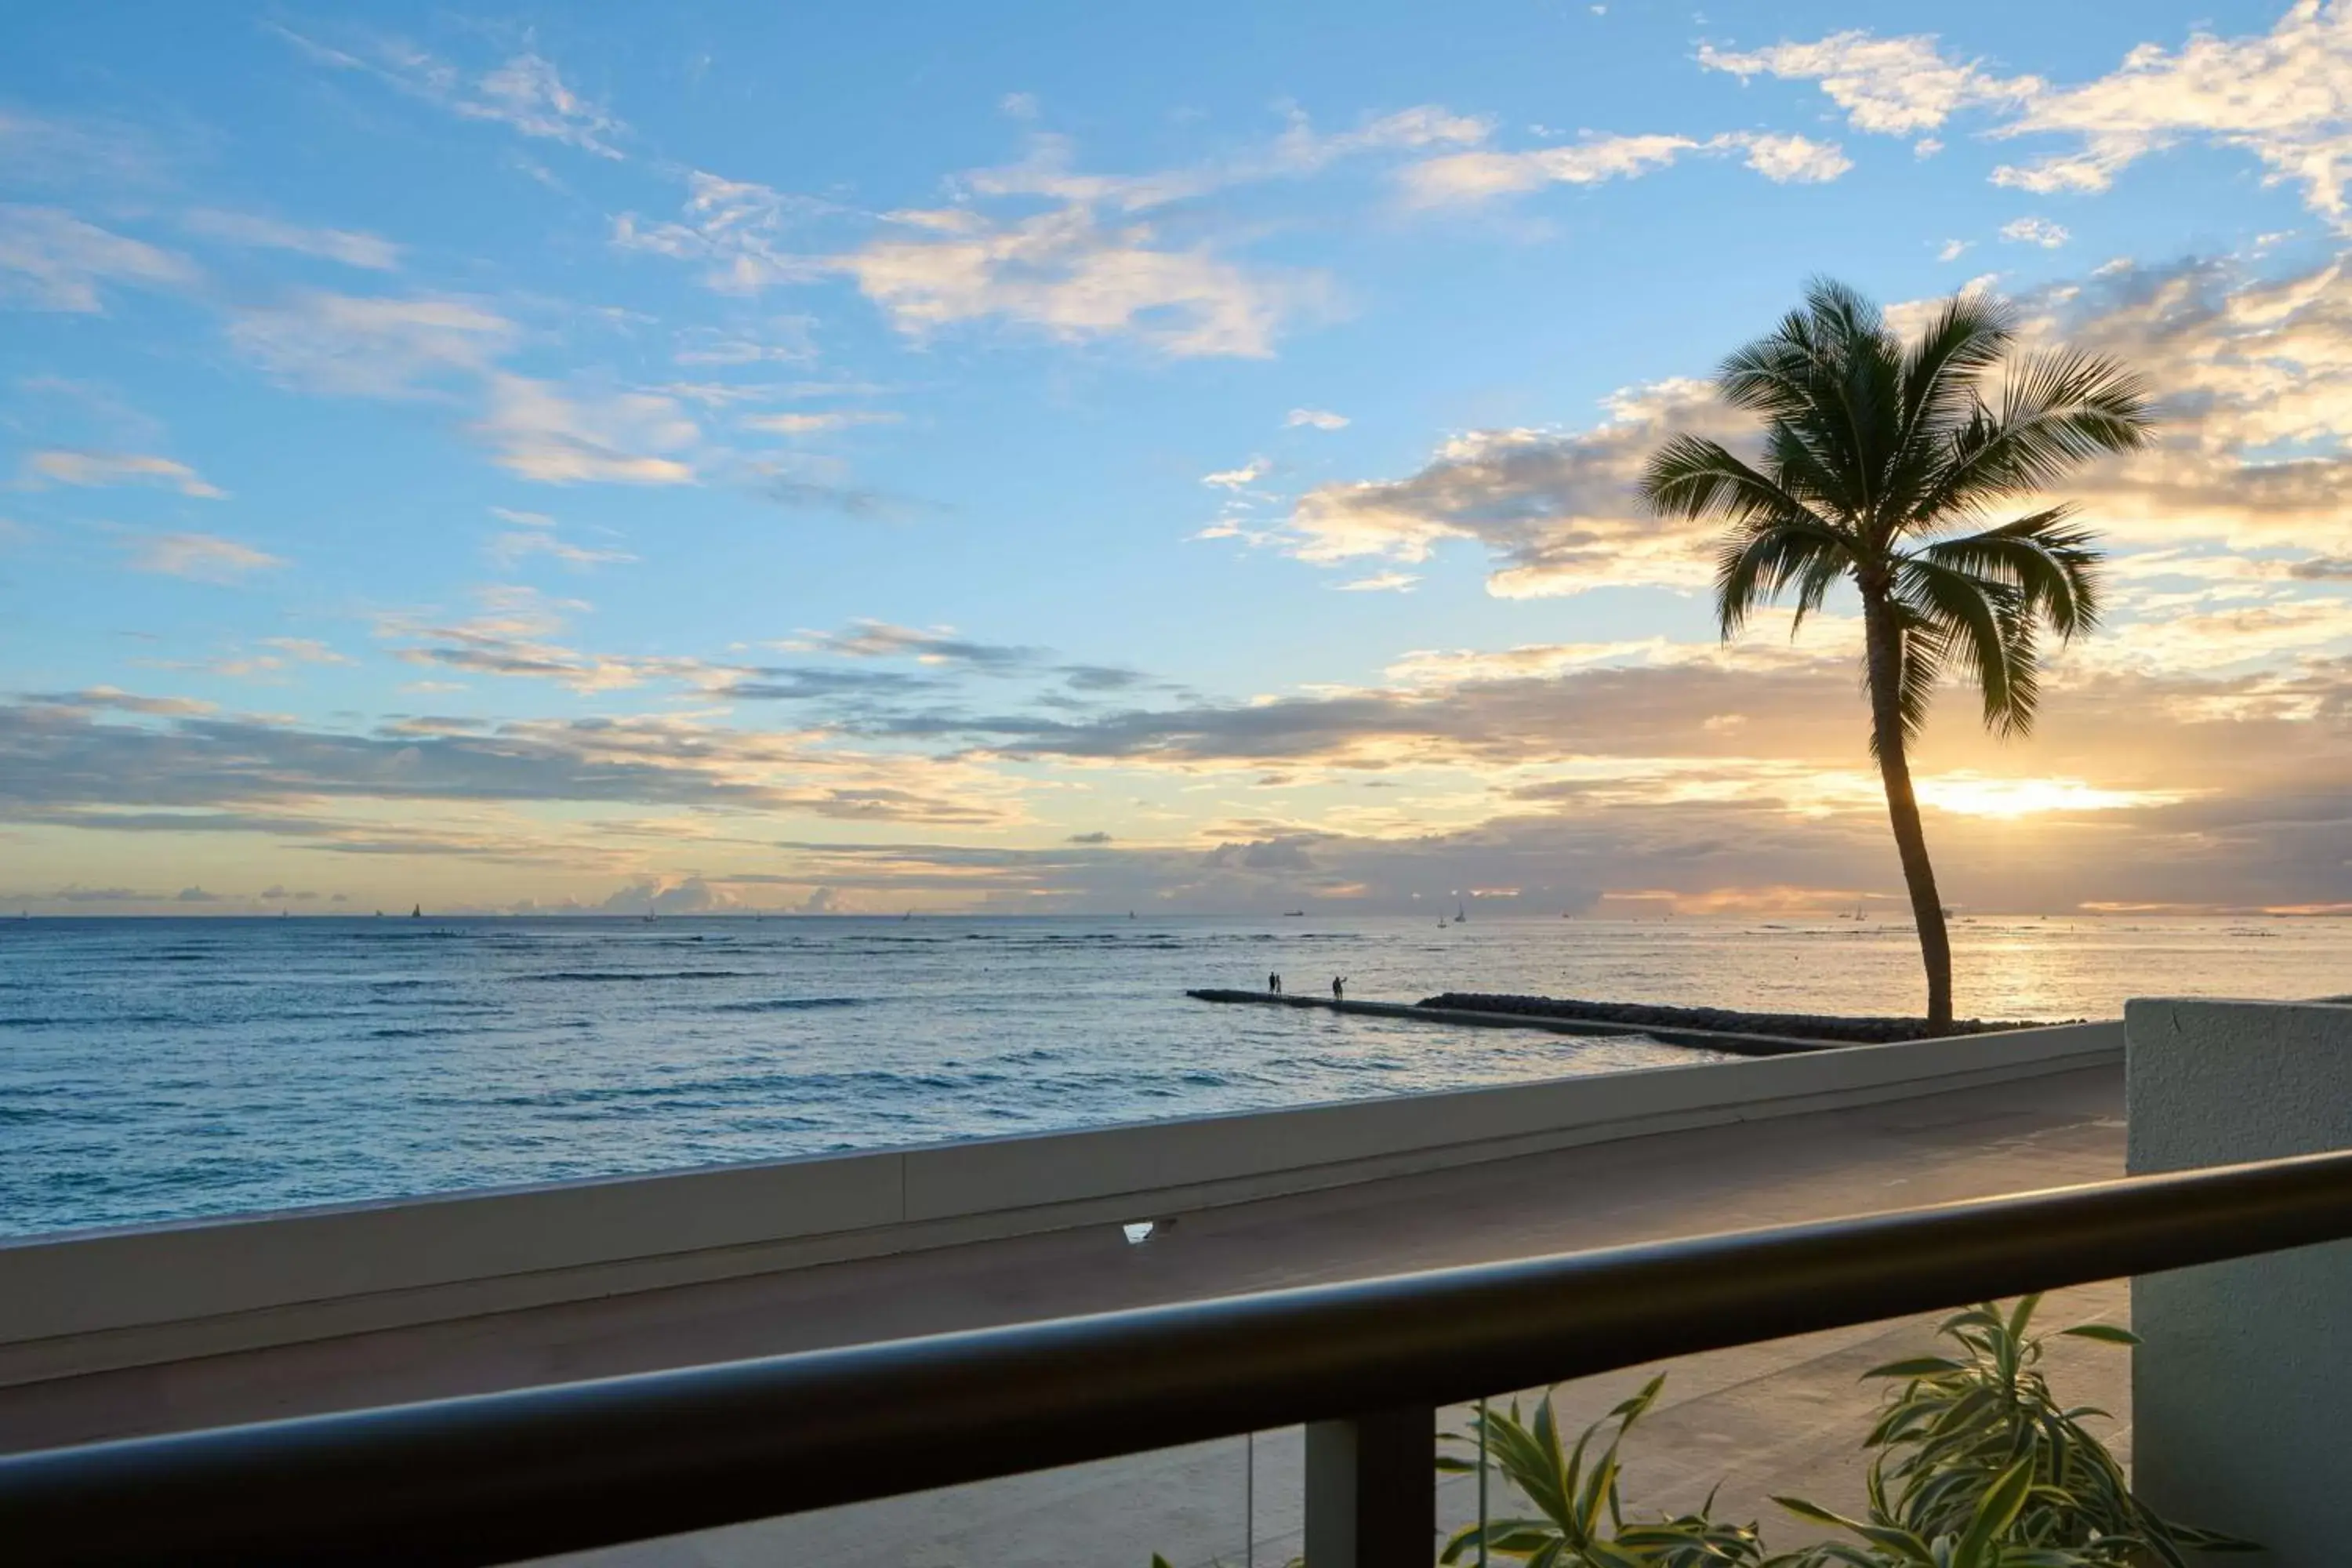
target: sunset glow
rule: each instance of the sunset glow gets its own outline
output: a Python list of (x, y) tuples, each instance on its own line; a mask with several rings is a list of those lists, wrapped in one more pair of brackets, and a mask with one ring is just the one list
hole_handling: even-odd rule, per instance
[(2069, 7), (2035, 22), (1950, 7), (1701, 17), (1630, 6), (1076, 12), (1048, 52), (982, 11), (716, 5), (689, 29), (651, 9), (479, 15), (394, 3), (251, 10), (13, 6), (0, 37), (0, 909), (53, 912), (1417, 910), (1457, 888), (1540, 915), (1625, 901), (1726, 911), (1901, 894), (1860, 686), (1859, 601), (1841, 588), (1795, 634), (1785, 603), (1727, 645), (1710, 605), (1720, 528), (1658, 520), (1631, 484), (1669, 432), (1754, 442), (1706, 378), (1826, 272), (1886, 302), (1905, 331), (1963, 288), (2013, 300), (2026, 344), (2095, 351), (2144, 374), (2165, 414), (2153, 448), (2085, 471), (2064, 493), (2108, 553), (2103, 625), (2049, 657), (2034, 735), (1995, 741), (1958, 683), (1940, 693), (1912, 763), (1945, 890), (1970, 909), (2336, 908), (2352, 901), (2352, 290), (2342, 200), (2352, 5)]

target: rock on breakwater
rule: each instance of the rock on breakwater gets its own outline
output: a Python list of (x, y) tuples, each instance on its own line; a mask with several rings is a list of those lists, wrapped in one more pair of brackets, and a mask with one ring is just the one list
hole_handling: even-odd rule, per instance
[[(1701, 1030), (1862, 1044), (1891, 1043), (1927, 1038), (1937, 1033), (1921, 1018), (1750, 1012), (1719, 1008), (1602, 1002), (1542, 996), (1449, 992), (1420, 1000), (1419, 1007), (1528, 1016), (1633, 1026)], [(2042, 1026), (2035, 1021), (1956, 1020), (1944, 1034), (1972, 1034)]]

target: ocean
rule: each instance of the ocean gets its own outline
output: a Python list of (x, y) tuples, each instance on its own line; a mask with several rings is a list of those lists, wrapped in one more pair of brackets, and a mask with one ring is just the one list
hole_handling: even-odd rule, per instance
[[(1337, 974), (1358, 999), (1410, 1000), (1452, 988), (1834, 1013), (1916, 1011), (1918, 963), (1908, 927), (1870, 921), (1473, 919), (1460, 925), (1424, 919), (1011, 918), (47, 920), (0, 921), (0, 1235), (24, 1235), (976, 1136), (1000, 1135), (1705, 1061), (1710, 1054), (1635, 1038), (1601, 1040), (1191, 1002), (1187, 986), (1260, 986), (1277, 970), (1292, 991), (1326, 993)], [(1955, 928), (1958, 992), (1964, 1015), (2045, 1018), (2112, 1016), (2134, 994), (2311, 996), (2352, 991), (2352, 920), (1963, 919)]]

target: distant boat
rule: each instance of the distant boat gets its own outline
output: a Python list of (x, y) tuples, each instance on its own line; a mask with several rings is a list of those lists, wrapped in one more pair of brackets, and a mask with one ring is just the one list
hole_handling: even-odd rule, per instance
[(902, 915), (902, 923), (910, 921), (913, 916), (913, 910), (910, 909)]
[(657, 920), (657, 912), (650, 908), (642, 918), (645, 923), (656, 923)]
[(1453, 923), (1458, 924), (1466, 922), (1466, 907), (1457, 904), (1457, 913)]
[(411, 919), (421, 919), (421, 903), (413, 907)]

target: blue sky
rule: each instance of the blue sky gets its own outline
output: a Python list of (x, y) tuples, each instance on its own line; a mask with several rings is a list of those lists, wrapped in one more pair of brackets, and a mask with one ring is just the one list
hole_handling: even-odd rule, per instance
[(1976, 908), (2316, 907), (2352, 902), (2342, 827), (2352, 541), (2337, 502), (2352, 407), (2352, 286), (2338, 278), (2352, 132), (2352, 13), (2314, 5), (1904, 8), (1621, 4), (1466, 7), (614, 7), (462, 14), (439, 7), (18, 7), (0, 27), (0, 899), (47, 910), (438, 907), (1407, 909), (1468, 891), (1528, 910), (1851, 907), (1899, 888), (1862, 749), (1848, 622), (1718, 649), (1706, 606), (1706, 539), (1642, 518), (1625, 481), (1669, 429), (1737, 431), (1704, 378), (1827, 271), (1897, 307), (1969, 287), (2013, 298), (2032, 341), (2089, 342), (2143, 366), (2168, 399), (2163, 447), (2077, 489), (2116, 548), (2114, 625), (2059, 666), (2042, 737), (1996, 747), (1950, 702), (1923, 762), (1948, 882)]

